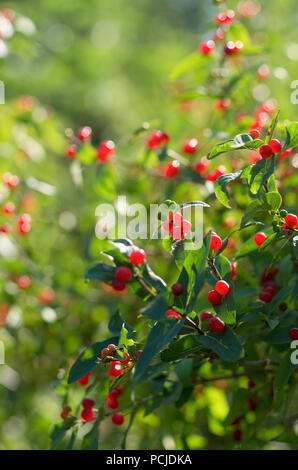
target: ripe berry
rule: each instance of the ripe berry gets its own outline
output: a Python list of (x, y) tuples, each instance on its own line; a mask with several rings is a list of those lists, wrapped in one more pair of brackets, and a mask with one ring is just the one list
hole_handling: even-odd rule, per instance
[(271, 147), (269, 145), (265, 144), (259, 148), (259, 152), (262, 157), (263, 158), (267, 159), (271, 157), (273, 153)]
[(212, 317), (213, 316), (212, 313), (205, 311), (206, 312), (202, 312), (200, 316), (201, 322), (203, 322)]
[(84, 376), (82, 377), (78, 380), (77, 381), (78, 384), (82, 386), (86, 386), (89, 385), (89, 377), (91, 374), (91, 372), (88, 373)]
[(255, 384), (256, 385), (254, 381), (251, 379), (248, 381), (248, 387), (251, 388), (255, 388)]
[(67, 419), (69, 413), (67, 411), (63, 410), (64, 411), (61, 411), (60, 415), (63, 420)]
[(153, 149), (157, 148), (166, 143), (169, 141), (169, 137), (166, 133), (159, 130), (154, 132), (150, 135), (150, 136), (147, 141), (147, 146), (149, 149)]
[(104, 350), (103, 348), (101, 352), (101, 356), (104, 360), (109, 354), (109, 352), (108, 348), (104, 348)]
[(257, 76), (260, 80), (264, 80), (269, 76), (270, 70), (269, 72), (269, 67), (265, 64), (264, 64), (260, 66), (257, 71)]
[(19, 288), (24, 290), (30, 287), (32, 283), (32, 281), (30, 277), (26, 275), (22, 275), (24, 276), (20, 276), (17, 280), (17, 284)]
[(178, 296), (182, 295), (184, 291), (184, 287), (183, 285), (179, 283), (176, 283), (172, 285), (171, 288), (173, 295)]
[(116, 388), (114, 389), (108, 394), (108, 398), (113, 401), (115, 401), (118, 397), (119, 396), (121, 392), (119, 393), (117, 389)]
[(251, 129), (253, 130), (250, 130), (250, 136), (251, 134), (254, 139), (258, 139), (260, 138), (260, 134), (259, 130), (255, 129)]
[(132, 252), (129, 257), (130, 260), (132, 264), (136, 265), (140, 265), (143, 264), (146, 258), (146, 254), (144, 250), (142, 249), (137, 249), (133, 251)]
[(215, 109), (219, 111), (225, 111), (230, 108), (231, 104), (231, 100), (228, 98), (220, 98), (222, 99), (217, 99), (215, 102)]
[(270, 303), (272, 299), (272, 296), (269, 292), (265, 291), (264, 291), (259, 294), (259, 299), (264, 302), (266, 303)]
[(110, 367), (108, 372), (109, 376), (114, 377), (116, 377), (120, 375), (121, 373), (121, 366), (120, 361), (113, 361), (110, 363)]
[(194, 153), (198, 150), (199, 145), (198, 144), (198, 140), (194, 138), (185, 142), (184, 147), (183, 145), (183, 150), (186, 154), (190, 154), (190, 155)]
[(172, 309), (170, 309), (166, 311), (165, 316), (166, 317), (174, 317), (178, 319), (179, 320), (181, 319), (181, 315), (179, 313)]
[(266, 239), (267, 238), (266, 234), (262, 232), (259, 232), (254, 235), (254, 242), (257, 246), (261, 246)]
[(167, 178), (171, 179), (176, 177), (179, 172), (180, 164), (177, 160), (173, 160), (167, 164), (164, 170), (164, 176)]
[(215, 251), (220, 249), (222, 245), (222, 241), (220, 237), (214, 232), (211, 232), (210, 249), (211, 250)]
[(277, 266), (273, 266), (268, 273), (268, 270), (269, 266), (265, 266), (261, 275), (261, 280), (262, 284), (272, 280), (277, 275), (279, 271), (279, 267)]
[(204, 173), (207, 169), (209, 165), (208, 161), (203, 158), (198, 162), (196, 163), (194, 168), (197, 173), (200, 174)]
[(279, 140), (275, 139), (271, 139), (268, 144), (274, 154), (281, 152), (282, 146)]
[(289, 214), (285, 217), (285, 221), (286, 223), (289, 227), (296, 226), (298, 222), (298, 219), (296, 215), (294, 214)]
[(26, 235), (31, 229), (31, 219), (30, 215), (26, 214), (21, 214), (17, 219), (17, 229), (20, 235)]
[(237, 42), (231, 41), (229, 41), (225, 44), (224, 49), (224, 53), (227, 55), (229, 55), (237, 53), (243, 48), (243, 44), (242, 41), (235, 41)]
[(223, 331), (225, 327), (225, 323), (218, 317), (212, 317), (209, 321), (209, 327), (212, 332), (214, 332), (219, 333)]
[(127, 364), (130, 360), (130, 355), (126, 352), (124, 352), (125, 358), (126, 359), (120, 360), (121, 365), (122, 364)]
[(104, 162), (114, 154), (115, 150), (115, 144), (113, 141), (109, 140), (110, 141), (103, 141), (100, 145), (97, 151), (97, 160), (101, 162)]
[(298, 328), (292, 328), (289, 333), (289, 336), (291, 340), (298, 340)]
[(221, 280), (216, 283), (215, 288), (216, 292), (222, 295), (224, 295), (228, 294), (229, 290), (230, 290), (229, 285), (226, 281), (222, 280)]
[(11, 189), (15, 189), (17, 187), (19, 183), (19, 178), (15, 175), (10, 174), (12, 173), (6, 172), (3, 176), (3, 182), (7, 187)]
[(116, 425), (122, 425), (124, 421), (124, 416), (120, 413), (116, 413), (114, 414), (113, 414), (111, 418), (112, 422)]
[(255, 398), (250, 397), (248, 400), (248, 403), (250, 411), (255, 411), (257, 407), (257, 405), (254, 399)]
[(94, 412), (89, 408), (84, 408), (81, 412), (81, 417), (83, 421), (88, 422), (93, 420), (94, 416)]
[(94, 400), (93, 400), (89, 398), (84, 398), (82, 402), (82, 406), (85, 408), (89, 408), (89, 409), (93, 408), (95, 403)]
[(6, 216), (10, 216), (14, 213), (15, 207), (14, 203), (12, 202), (6, 202), (2, 207), (3, 214)]
[(142, 352), (142, 350), (138, 350), (137, 352), (136, 350), (135, 356), (135, 360), (139, 360), (138, 359), (140, 356)]
[(78, 131), (77, 136), (79, 140), (84, 141), (90, 139), (92, 135), (92, 130), (91, 128), (87, 126), (82, 126)]
[(230, 24), (234, 21), (235, 17), (235, 13), (234, 10), (230, 9), (223, 12), (221, 12), (216, 15), (214, 19), (215, 22), (219, 24)]
[(126, 284), (123, 282), (119, 281), (116, 279), (112, 281), (112, 285), (113, 289), (120, 292), (121, 291), (125, 291), (126, 289)]
[(222, 296), (217, 292), (214, 290), (213, 290), (209, 292), (208, 293), (207, 297), (209, 302), (213, 305), (218, 305), (220, 304), (222, 300)]
[(0, 231), (3, 233), (8, 234), (11, 232), (11, 228), (10, 224), (6, 223), (5, 223), (0, 227)]
[(277, 290), (277, 286), (273, 283), (269, 281), (269, 282), (264, 283), (263, 288), (264, 286), (264, 291), (269, 293), (272, 297), (276, 294)]
[(118, 267), (115, 272), (115, 277), (117, 281), (124, 282), (124, 283), (129, 281), (131, 278), (131, 272), (129, 268), (125, 267)]
[(112, 409), (116, 409), (119, 408), (119, 402), (115, 399), (109, 399), (107, 403), (108, 408)]
[(236, 442), (241, 442), (242, 436), (242, 431), (239, 429), (235, 429), (233, 433), (233, 440)]
[(231, 262), (231, 279), (235, 278), (237, 275), (236, 271), (237, 263), (238, 262)]
[(76, 156), (77, 150), (77, 149), (76, 145), (71, 145), (67, 148), (66, 152), (66, 156), (70, 159), (72, 159)]
[(213, 40), (203, 41), (199, 46), (199, 52), (204, 55), (208, 55), (214, 50), (215, 46), (215, 44)]
[(41, 303), (46, 304), (50, 304), (53, 300), (55, 296), (55, 293), (53, 289), (49, 288), (43, 288), (38, 294), (38, 298)]
[(213, 35), (213, 39), (215, 42), (219, 42), (223, 41), (224, 37), (224, 32), (222, 28), (217, 28), (214, 33)]

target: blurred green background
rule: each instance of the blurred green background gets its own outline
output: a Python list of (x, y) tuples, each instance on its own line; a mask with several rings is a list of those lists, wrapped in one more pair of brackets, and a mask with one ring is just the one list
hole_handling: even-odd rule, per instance
[[(2, 296), (1, 304), (7, 303), (13, 307), (8, 326), (0, 328), (0, 337), (7, 347), (6, 366), (0, 370), (0, 449), (44, 449), (48, 447), (50, 427), (59, 420), (61, 401), (52, 384), (83, 345), (105, 338), (109, 313), (117, 308), (118, 299), (109, 293), (103, 294), (83, 283), (83, 275), (88, 261), (95, 259), (98, 251), (98, 242), (93, 239), (94, 213), (99, 197), (86, 191), (93, 183), (91, 172), (87, 174), (84, 189), (73, 187), (68, 163), (60, 158), (64, 154), (66, 142), (63, 137), (65, 127), (91, 126), (98, 142), (105, 137), (117, 140), (130, 133), (144, 121), (158, 119), (160, 127), (166, 127), (173, 135), (178, 128), (187, 134), (189, 128), (196, 129), (201, 125), (195, 115), (180, 112), (174, 97), (177, 85), (169, 80), (173, 67), (188, 54), (196, 50), (198, 44), (213, 27), (212, 20), (217, 10), (215, 3), (207, 0), (99, 0), (62, 2), (57, 0), (24, 0), (0, 4), (0, 8), (9, 7), (31, 20), (23, 21), (22, 34), (16, 34), (7, 41), (9, 54), (0, 60), (1, 80), (5, 83), (7, 104), (1, 109), (1, 128), (0, 163), (2, 172), (8, 169), (23, 178), (34, 177), (56, 186), (59, 195), (54, 202), (40, 193), (36, 196), (38, 207), (34, 233), (24, 244), (22, 255), (12, 259), (3, 255), (3, 271), (0, 278)], [(220, 387), (209, 387), (185, 412), (185, 418), (174, 408), (157, 416), (153, 414), (141, 419), (132, 432), (129, 443), (130, 448), (225, 448), (223, 421), (229, 408), (225, 395)], [(260, 60), (269, 65), (271, 71), (264, 99), (274, 96), (288, 120), (295, 119), (296, 106), (290, 102), (291, 82), (297, 78), (297, 6), (295, 0), (262, 0), (260, 15), (244, 20), (255, 41), (263, 46), (264, 51)], [(53, 285), (57, 294), (53, 312), (41, 310), (35, 297), (42, 285)], [(34, 289), (30, 295), (16, 290), (13, 276), (24, 273), (27, 268), (35, 280)], [(35, 114), (29, 118), (19, 110), (17, 98), (22, 95), (36, 96)], [(120, 440), (120, 431), (103, 429), (103, 448), (115, 448)], [(133, 323), (136, 319), (138, 303), (129, 295), (123, 308)], [(207, 415), (208, 424), (202, 433), (194, 430), (197, 410)], [(17, 137), (23, 133), (43, 143), (41, 149), (23, 139), (21, 145)], [(68, 225), (70, 212), (75, 214), (77, 224), (70, 238)], [(142, 194), (148, 189), (146, 181), (137, 181), (137, 188)], [(159, 275), (173, 275), (157, 262)], [(83, 391), (77, 388), (73, 393), (73, 403), (77, 402)], [(43, 163), (39, 155), (53, 156)], [(228, 7), (234, 8), (238, 3), (230, 0)], [(180, 436), (175, 443), (171, 432)], [(63, 382), (57, 389), (63, 395)], [(251, 110), (259, 103), (251, 102)], [(22, 204), (21, 194), (17, 203)], [(151, 247), (151, 255), (157, 251)], [(172, 422), (170, 430), (166, 424)]]

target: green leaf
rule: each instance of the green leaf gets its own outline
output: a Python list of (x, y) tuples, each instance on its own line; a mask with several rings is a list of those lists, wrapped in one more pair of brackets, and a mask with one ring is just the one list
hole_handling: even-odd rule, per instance
[(133, 332), (134, 330), (130, 325), (123, 321), (122, 317), (118, 309), (111, 317), (108, 326), (109, 331), (113, 334), (117, 336), (119, 336), (121, 332), (122, 328), (123, 324), (124, 325), (127, 331), (129, 337)]
[(159, 293), (161, 293), (167, 291), (167, 285), (165, 281), (160, 277), (155, 274), (150, 267), (146, 261), (143, 265), (143, 269), (142, 276), (145, 282), (151, 286)]
[(209, 349), (211, 349), (221, 358), (226, 361), (236, 361), (242, 358), (244, 352), (238, 338), (230, 328), (226, 326), (223, 332), (219, 334), (215, 333), (211, 333), (207, 335), (199, 335), (196, 337), (196, 341), (204, 346)]
[(198, 345), (196, 341), (196, 335), (190, 334), (180, 338), (176, 341), (170, 344), (167, 349), (163, 350), (161, 354), (161, 360), (167, 362), (175, 361), (186, 357), (189, 355), (194, 353), (198, 351)]
[(73, 365), (69, 373), (68, 384), (75, 382), (92, 370), (95, 366), (100, 355), (102, 349), (106, 347), (111, 343), (118, 343), (118, 337), (113, 337), (104, 341), (95, 343), (87, 348), (80, 354), (78, 358)]
[(83, 163), (88, 165), (95, 161), (96, 157), (96, 151), (94, 147), (92, 145), (88, 144), (83, 144), (78, 149), (76, 157)]
[(264, 335), (263, 341), (267, 342), (271, 344), (281, 344), (290, 343), (289, 332), (291, 328), (291, 325), (284, 325), (280, 324), (272, 330), (265, 337)]
[(62, 422), (64, 423), (58, 424), (56, 425), (53, 430), (50, 436), (51, 441), (50, 444), (50, 449), (53, 449), (57, 443), (61, 441), (64, 437), (66, 435), (67, 429), (66, 431), (64, 424), (66, 423)]
[(85, 280), (92, 279), (96, 279), (104, 282), (111, 281), (115, 278), (115, 267), (107, 265), (101, 262), (97, 263), (95, 263), (88, 267), (88, 268), (85, 274)]
[(258, 194), (262, 186), (269, 178), (273, 174), (275, 170), (276, 161), (276, 157), (275, 155), (271, 157), (272, 158), (259, 160), (252, 168), (251, 174), (249, 180), (249, 187), (251, 194), (255, 195)]
[(290, 122), (285, 126), (287, 134), (286, 141), (284, 145), (283, 150), (285, 150), (289, 148), (296, 147), (298, 144), (298, 122)]
[(268, 143), (273, 137), (276, 127), (278, 123), (279, 116), (280, 110), (276, 111), (272, 119), (271, 123), (269, 127), (265, 141), (266, 144), (268, 144)]
[(277, 192), (269, 192), (265, 194), (265, 198), (267, 203), (271, 208), (271, 209), (276, 210), (280, 207), (282, 203), (282, 199), (281, 195)]
[(247, 222), (251, 220), (258, 221), (263, 221), (268, 214), (270, 207), (265, 204), (261, 204), (258, 200), (254, 200), (256, 201), (251, 202), (246, 209), (241, 221), (241, 227), (244, 227)]
[(118, 344), (119, 347), (124, 348), (127, 350), (129, 346), (133, 346), (134, 344), (134, 342), (128, 338), (128, 332), (126, 328), (125, 329), (125, 324), (123, 323), (121, 330), (119, 339)]
[(207, 156), (208, 159), (210, 160), (220, 155), (220, 154), (235, 150), (244, 149), (256, 149), (263, 145), (263, 141), (259, 139), (255, 139), (249, 134), (238, 134), (234, 139), (230, 139), (222, 143), (215, 146)]
[(284, 393), (285, 387), (287, 384), (291, 375), (297, 367), (297, 364), (293, 364), (291, 361), (291, 355), (293, 351), (289, 350), (284, 357), (280, 365), (277, 370), (274, 380), (273, 384), (274, 394), (274, 402), (276, 406), (280, 406)]
[(146, 380), (146, 371), (148, 367), (156, 356), (177, 334), (184, 322), (184, 317), (180, 322), (175, 319), (168, 318), (161, 322), (156, 323), (154, 327), (151, 330), (148, 336), (147, 341), (139, 358), (136, 365), (134, 380), (135, 383), (141, 383)]
[(161, 296), (158, 296), (150, 303), (145, 307), (139, 311), (140, 314), (145, 317), (155, 320), (159, 320), (163, 318), (167, 309), (168, 303), (165, 297)]
[(214, 188), (215, 194), (218, 200), (225, 206), (229, 208), (231, 207), (229, 203), (229, 196), (226, 188), (228, 184), (237, 180), (241, 177), (242, 171), (237, 171), (239, 172), (221, 175), (215, 182), (214, 184)]
[(175, 67), (170, 76), (170, 79), (174, 81), (187, 73), (194, 72), (202, 67), (204, 67), (213, 60), (211, 56), (202, 55), (197, 52), (195, 52), (184, 59)]

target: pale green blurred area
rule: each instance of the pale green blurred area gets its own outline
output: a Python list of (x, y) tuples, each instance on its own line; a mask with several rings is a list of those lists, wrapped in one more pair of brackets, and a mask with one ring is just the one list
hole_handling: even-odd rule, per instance
[[(64, 152), (62, 136), (64, 127), (92, 126), (97, 140), (112, 137), (115, 141), (139, 126), (143, 121), (158, 119), (161, 127), (169, 129), (175, 141), (175, 130), (191, 127), (196, 120), (190, 114), (178, 114), (178, 108), (172, 99), (176, 85), (170, 82), (169, 77), (174, 66), (187, 55), (194, 51), (201, 40), (207, 38), (216, 9), (212, 1), (186, 0), (71, 0), (22, 0), (4, 4), (32, 19), (36, 27), (36, 33), (30, 37), (16, 36), (9, 41), (11, 52), (0, 64), (1, 77), (6, 87), (6, 101), (14, 100), (21, 95), (33, 95), (43, 104), (53, 109), (55, 117), (39, 134), (47, 151), (57, 154)], [(84, 310), (86, 304), (78, 302), (73, 305), (72, 315), (58, 317), (62, 322), (46, 325), (46, 342), (43, 342), (45, 326), (28, 307), (25, 312), (26, 324), (13, 332), (0, 332), (9, 348), (7, 360), (13, 371), (5, 366), (1, 382), (9, 386), (0, 386), (1, 401), (6, 405), (0, 407), (0, 449), (44, 449), (48, 447), (50, 427), (59, 420), (61, 401), (51, 384), (56, 376), (57, 356), (61, 361), (59, 365), (65, 367), (65, 358), (76, 354), (86, 339), (93, 336), (95, 341), (105, 337), (110, 310), (116, 308), (117, 300), (108, 298), (109, 305), (97, 305), (97, 293), (86, 287), (81, 276), (87, 264), (75, 240), (67, 241), (67, 234), (56, 239), (54, 224), (55, 213), (47, 212), (48, 205), (41, 198), (40, 205), (53, 225), (43, 240), (43, 251), (38, 248), (41, 235), (37, 228), (29, 243), (33, 254), (44, 267), (51, 263), (48, 247), (53, 243), (68, 248), (59, 261), (75, 274), (76, 281), (70, 276), (57, 274), (57, 281), (90, 301), (90, 309)], [(225, 448), (225, 420), (229, 406), (224, 389), (208, 386), (203, 394), (197, 393), (196, 398), (179, 411), (172, 406), (143, 418), (141, 411), (129, 435), (128, 448), (148, 449), (153, 448), (178, 449)], [(271, 75), (259, 93), (277, 99), (282, 115), (295, 120), (297, 105), (290, 103), (291, 83), (297, 78), (297, 3), (293, 0), (263, 0), (261, 14), (256, 18), (245, 20), (253, 35), (253, 41), (262, 44), (267, 52), (261, 59), (270, 66)], [(122, 431), (111, 429), (110, 423), (103, 423), (101, 430), (101, 448), (111, 448), (110, 442), (117, 447), (122, 440)], [(58, 176), (64, 183), (64, 207), (72, 208), (72, 188), (69, 182), (67, 165)], [(85, 202), (80, 200), (79, 190), (75, 197), (77, 213), (81, 213), (80, 228), (88, 226), (90, 219)], [(56, 168), (55, 162), (49, 161), (45, 176), (42, 168), (32, 166), (38, 174), (53, 183)], [(71, 399), (73, 406), (81, 400), (84, 390), (74, 389)], [(197, 413), (202, 413), (209, 423), (198, 423)], [(129, 310), (134, 301), (130, 297), (125, 308)], [(272, 427), (272, 436), (277, 435), (280, 429)], [(16, 363), (14, 355), (23, 359), (20, 365)], [(237, 2), (231, 1), (227, 6), (234, 7)], [(90, 195), (92, 209), (96, 204)], [(249, 111), (260, 103), (256, 100)], [(2, 116), (8, 127), (9, 118)], [(94, 243), (93, 254), (99, 247)], [(162, 265), (158, 274), (164, 275)], [(25, 164), (22, 169), (27, 177)], [(74, 258), (73, 253), (82, 255)], [(83, 322), (87, 315), (89, 322)]]

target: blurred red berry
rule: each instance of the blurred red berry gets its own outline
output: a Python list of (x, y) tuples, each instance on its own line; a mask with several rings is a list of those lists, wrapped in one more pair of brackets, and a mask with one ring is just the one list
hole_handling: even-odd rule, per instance
[(274, 154), (281, 152), (282, 146), (279, 140), (275, 139), (271, 139), (268, 144)]
[(289, 338), (292, 340), (298, 340), (298, 328), (292, 328), (289, 333)]
[(203, 41), (199, 46), (199, 52), (204, 55), (208, 55), (214, 50), (215, 46), (215, 44), (213, 40)]
[(132, 264), (136, 265), (140, 265), (144, 263), (146, 258), (146, 254), (144, 250), (142, 249), (137, 249), (133, 251), (132, 251), (129, 257), (130, 260)]
[(113, 424), (118, 425), (122, 425), (124, 421), (124, 417), (123, 414), (119, 413), (116, 413), (112, 415), (111, 419), (113, 423)]
[(89, 408), (89, 409), (93, 408), (95, 404), (94, 400), (93, 400), (89, 398), (84, 398), (82, 402), (82, 406), (85, 408)]
[(257, 129), (251, 129), (249, 133), (251, 134), (254, 139), (259, 139), (260, 137), (260, 131)]
[(83, 421), (88, 422), (93, 420), (94, 416), (94, 412), (89, 408), (84, 408), (81, 412), (81, 417)]
[(92, 130), (91, 128), (87, 126), (82, 126), (78, 131), (77, 136), (79, 140), (84, 141), (90, 139), (92, 135)]
[(209, 291), (207, 295), (208, 301), (213, 305), (218, 305), (220, 304), (222, 300), (222, 296), (217, 292), (214, 290), (210, 291)]
[(117, 281), (124, 282), (124, 283), (129, 281), (131, 278), (131, 272), (129, 268), (125, 267), (118, 267), (115, 271), (115, 277)]
[(184, 287), (183, 285), (179, 283), (176, 283), (172, 285), (171, 288), (173, 295), (178, 296), (182, 295), (184, 291)]
[(265, 291), (264, 291), (259, 294), (259, 299), (264, 302), (266, 303), (270, 303), (272, 299), (272, 296), (269, 292)]
[(263, 243), (267, 238), (266, 234), (262, 232), (259, 232), (254, 235), (254, 242), (257, 246), (261, 246)]
[(194, 153), (198, 150), (199, 146), (198, 144), (198, 140), (194, 138), (191, 139), (185, 142), (184, 147), (183, 145), (183, 150), (186, 154), (190, 154), (190, 155)]
[(212, 317), (209, 321), (209, 327), (212, 332), (221, 333), (225, 328), (225, 323), (218, 317)]
[(167, 178), (171, 179), (176, 177), (179, 172), (180, 164), (177, 160), (173, 160), (167, 164), (164, 170), (164, 176)]
[(174, 317), (178, 319), (179, 320), (181, 319), (181, 315), (177, 312), (174, 310), (170, 309), (166, 311), (165, 316), (166, 317)]
[(114, 142), (110, 140), (106, 141), (103, 141), (100, 145), (97, 151), (97, 161), (101, 162), (105, 162), (108, 159), (115, 153), (115, 149), (116, 147)]
[(273, 154), (272, 150), (270, 146), (266, 144), (264, 144), (259, 148), (259, 152), (262, 157), (263, 158), (267, 159), (271, 157)]
[(73, 159), (76, 155), (77, 151), (77, 149), (76, 145), (72, 145), (68, 146), (68, 147), (66, 151), (66, 155), (69, 159)]
[(295, 227), (297, 225), (298, 221), (298, 219), (296, 215), (294, 214), (289, 214), (285, 217), (285, 221), (286, 223), (289, 227)]
[(147, 141), (147, 147), (150, 149), (154, 149), (159, 147), (169, 142), (169, 137), (166, 133), (159, 130), (154, 132), (153, 132), (150, 136)]
[(201, 321), (203, 322), (212, 317), (213, 316), (212, 313), (205, 311), (206, 312), (202, 312), (200, 316)]

